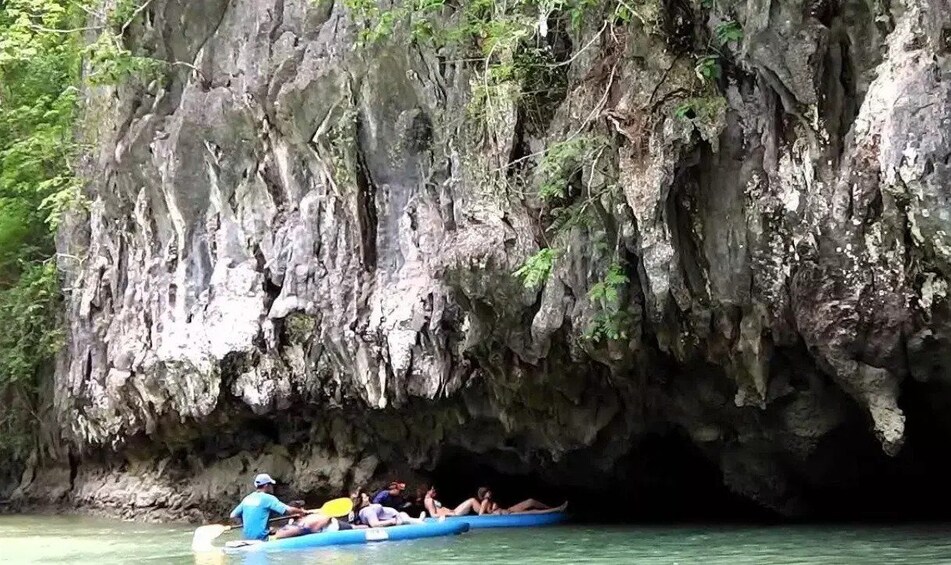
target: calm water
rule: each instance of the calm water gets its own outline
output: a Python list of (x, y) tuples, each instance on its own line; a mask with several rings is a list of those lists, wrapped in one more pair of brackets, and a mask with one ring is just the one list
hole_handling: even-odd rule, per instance
[(483, 530), (449, 538), (391, 543), (294, 553), (227, 558), (222, 556), (196, 559), (189, 550), (191, 527), (136, 524), (83, 518), (0, 517), (0, 560), (4, 563), (70, 563), (104, 565), (130, 563), (149, 563), (203, 565), (340, 564), (407, 564), (442, 563), (484, 565), (511, 563), (554, 563), (735, 564), (951, 563), (951, 526), (850, 527), (846, 526), (782, 527), (642, 527), (604, 528), (573, 526), (515, 530)]

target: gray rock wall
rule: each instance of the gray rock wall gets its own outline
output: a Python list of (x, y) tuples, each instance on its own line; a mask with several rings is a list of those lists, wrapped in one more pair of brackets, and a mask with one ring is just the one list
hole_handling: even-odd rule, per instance
[[(606, 4), (589, 14), (579, 31), (556, 30), (532, 40), (553, 45), (568, 88), (538, 97), (491, 95), (481, 116), (470, 112), (483, 67), (411, 39), (403, 27), (379, 44), (358, 47), (361, 26), (341, 3), (294, 0), (154, 1), (130, 40), (158, 58), (179, 62), (166, 80), (87, 90), (85, 138), (97, 149), (88, 159), (90, 207), (68, 221), (60, 238), (68, 291), (69, 343), (56, 379), (55, 403), (74, 467), (67, 498), (132, 512), (157, 507), (185, 515), (234, 496), (256, 467), (279, 468), (309, 491), (354, 484), (395, 466), (429, 470), (446, 448), (460, 448), (513, 473), (541, 469), (555, 482), (593, 484), (620, 472), (616, 465), (650, 431), (679, 428), (719, 467), (732, 490), (785, 513), (801, 509), (801, 489), (822, 480), (811, 459), (824, 437), (845, 424), (866, 428), (889, 456), (900, 452), (907, 433), (899, 395), (908, 381), (943, 380), (949, 367), (947, 279), (951, 274), (951, 64), (947, 0), (722, 2), (714, 15), (695, 2), (635, 2), (639, 18), (614, 26)], [(552, 234), (551, 207), (536, 196), (545, 152), (581, 133), (611, 140), (593, 159), (580, 190), (604, 187), (588, 204), (597, 221)], [(589, 293), (617, 260), (630, 281), (618, 290), (624, 335), (595, 341), (584, 337), (600, 313)], [(743, 28), (742, 40), (722, 49), (719, 103), (697, 79), (696, 56), (728, 12)], [(512, 272), (548, 244), (560, 250), (546, 284), (527, 291)], [(42, 466), (29, 470), (21, 492), (45, 497)], [(206, 476), (187, 492), (172, 492), (178, 475)], [(714, 102), (686, 115), (680, 110), (699, 91)], [(131, 480), (135, 503), (106, 485)]]

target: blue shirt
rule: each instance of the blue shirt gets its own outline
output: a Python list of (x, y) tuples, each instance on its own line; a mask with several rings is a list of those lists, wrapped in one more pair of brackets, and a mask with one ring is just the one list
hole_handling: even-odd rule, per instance
[(273, 495), (260, 491), (256, 491), (246, 496), (235, 508), (230, 514), (230, 518), (241, 518), (244, 538), (248, 540), (266, 540), (268, 536), (268, 527), (267, 522), (272, 512), (282, 515), (288, 512), (289, 507)]
[(399, 497), (395, 497), (387, 490), (382, 490), (375, 495), (372, 500), (372, 504), (380, 504), (384, 506), (395, 507), (403, 502)]

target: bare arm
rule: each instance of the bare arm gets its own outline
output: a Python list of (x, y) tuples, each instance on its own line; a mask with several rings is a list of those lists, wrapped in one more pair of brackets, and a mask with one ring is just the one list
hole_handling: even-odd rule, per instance
[(397, 519), (379, 520), (375, 516), (371, 516), (368, 521), (368, 525), (373, 528), (392, 526), (397, 525)]
[(437, 512), (436, 508), (432, 498), (428, 496), (424, 498), (424, 506), (426, 511), (429, 515), (433, 517), (437, 517)]

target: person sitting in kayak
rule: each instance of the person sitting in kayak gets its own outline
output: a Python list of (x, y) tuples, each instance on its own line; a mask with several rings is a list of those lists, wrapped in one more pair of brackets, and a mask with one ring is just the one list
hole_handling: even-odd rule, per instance
[(560, 512), (564, 511), (568, 505), (567, 501), (561, 505), (556, 507), (549, 506), (531, 498), (527, 499), (507, 508), (501, 508), (494, 500), (492, 490), (488, 487), (480, 487), (477, 491), (477, 498), (481, 507), (475, 510), (479, 515), (486, 514), (540, 514)]
[(276, 482), (267, 474), (262, 473), (256, 476), (254, 480), (255, 491), (246, 496), (234, 509), (229, 516), (233, 520), (241, 520), (244, 539), (249, 540), (266, 540), (269, 534), (268, 521), (272, 512), (279, 515), (286, 515), (303, 516), (307, 512), (302, 508), (285, 504), (273, 495), (273, 486)]
[(372, 498), (372, 503), (400, 510), (401, 511), (405, 510), (411, 504), (405, 500), (403, 494), (406, 488), (406, 484), (396, 481), (389, 483), (386, 489), (378, 491)]
[(410, 517), (407, 513), (377, 503), (373, 503), (367, 493), (360, 489), (353, 495), (355, 521), (372, 528), (386, 527), (407, 524), (418, 524), (423, 523), (425, 516), (424, 512), (419, 518)]
[(449, 516), (460, 516), (467, 515), (474, 512), (480, 514), (481, 506), (478, 500), (474, 498), (470, 498), (451, 509), (444, 507), (440, 501), (436, 498), (437, 492), (435, 486), (431, 486), (426, 491), (424, 497), (424, 506), (428, 514), (435, 518)]

